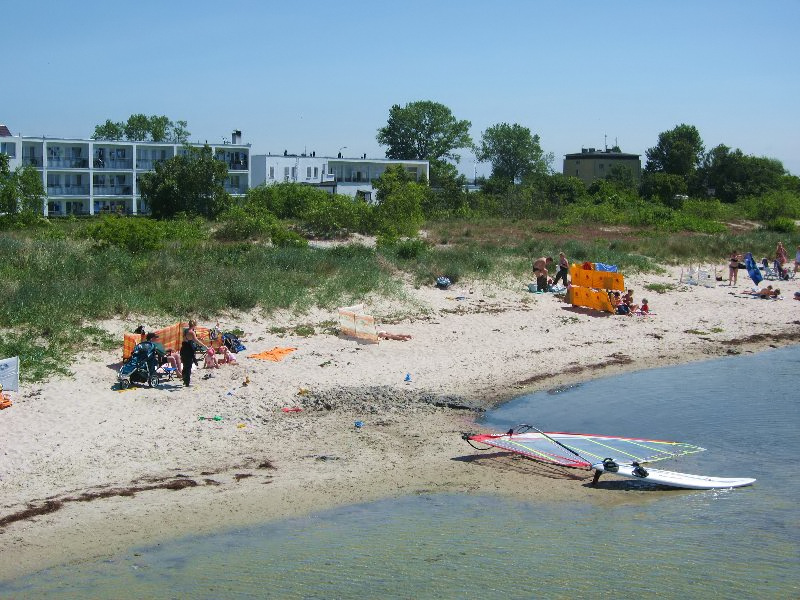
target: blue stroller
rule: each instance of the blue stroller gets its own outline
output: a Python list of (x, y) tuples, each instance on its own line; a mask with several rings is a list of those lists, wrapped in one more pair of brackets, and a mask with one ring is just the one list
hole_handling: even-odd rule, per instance
[(158, 372), (158, 359), (154, 344), (148, 340), (137, 345), (134, 349), (130, 358), (120, 369), (118, 373), (118, 380), (120, 389), (125, 389), (129, 387), (134, 383), (145, 383), (150, 387), (155, 387), (159, 385), (162, 374)]

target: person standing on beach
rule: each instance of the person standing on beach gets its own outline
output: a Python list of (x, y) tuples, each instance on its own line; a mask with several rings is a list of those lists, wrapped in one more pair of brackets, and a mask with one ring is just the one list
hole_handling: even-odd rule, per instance
[(183, 364), (182, 377), (183, 383), (185, 387), (189, 387), (191, 375), (192, 367), (198, 364), (195, 355), (196, 349), (208, 350), (205, 346), (199, 342), (195, 333), (196, 321), (190, 319), (188, 327), (184, 329), (182, 344), (180, 350), (180, 356)]
[(729, 261), (729, 286), (738, 284), (737, 283), (739, 265), (741, 258), (737, 251), (733, 251), (730, 256)]
[(559, 280), (562, 279), (564, 287), (568, 287), (569, 262), (565, 255), (563, 251), (559, 253), (559, 261), (558, 270), (553, 282), (553, 286), (557, 285)]
[(553, 262), (553, 257), (540, 257), (533, 262), (533, 273), (537, 281), (537, 291), (548, 291), (548, 264)]
[(775, 257), (779, 264), (781, 268), (787, 261), (787, 253), (782, 243), (783, 242), (778, 242), (776, 250), (776, 255)]

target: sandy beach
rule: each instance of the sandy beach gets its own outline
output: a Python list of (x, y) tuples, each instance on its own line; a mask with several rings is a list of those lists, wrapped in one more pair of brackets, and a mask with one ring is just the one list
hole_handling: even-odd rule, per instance
[[(238, 364), (196, 371), (189, 389), (175, 379), (156, 388), (115, 389), (123, 333), (136, 327), (136, 319), (96, 323), (120, 338), (120, 350), (76, 357), (72, 376), (21, 386), (12, 407), (0, 412), (0, 552), (0, 578), (8, 578), (56, 564), (112, 554), (137, 544), (154, 543), (181, 535), (213, 532), (361, 501), (432, 491), (497, 493), (525, 499), (554, 500), (581, 497), (596, 503), (615, 502), (616, 491), (587, 488), (591, 473), (552, 468), (499, 452), (477, 452), (462, 440), (462, 433), (482, 430), (474, 423), (479, 411), (526, 392), (618, 373), (729, 355), (796, 343), (800, 340), (800, 302), (791, 299), (800, 288), (800, 278), (780, 283), (784, 300), (761, 300), (741, 294), (751, 282), (709, 288), (678, 284), (679, 269), (668, 267), (668, 273), (625, 276), (637, 299), (648, 298), (653, 315), (627, 317), (574, 308), (555, 295), (528, 293), (526, 280), (497, 283), (460, 282), (446, 290), (406, 286), (404, 299), (363, 298), (367, 310), (386, 332), (411, 335), (411, 339), (366, 343), (329, 333), (336, 311), (264, 316), (257, 312), (220, 317), (221, 330), (245, 330), (247, 350), (238, 355)], [(248, 355), (277, 347), (297, 349), (278, 362), (259, 360)], [(673, 284), (664, 294), (645, 290), (647, 284)], [(297, 335), (294, 327), (313, 325), (314, 335)], [(149, 330), (172, 324), (144, 320)]]

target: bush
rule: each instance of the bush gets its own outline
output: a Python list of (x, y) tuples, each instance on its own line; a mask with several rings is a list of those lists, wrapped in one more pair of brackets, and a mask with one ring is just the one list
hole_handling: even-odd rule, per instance
[(302, 220), (304, 224), (312, 233), (326, 237), (343, 236), (349, 232), (364, 231), (372, 221), (370, 214), (374, 208), (361, 200), (342, 195), (331, 196), (324, 194), (326, 198), (318, 198), (314, 203), (308, 204), (298, 217)]
[(288, 229), (284, 226), (278, 223), (276, 223), (271, 230), (271, 240), (274, 246), (285, 247), (304, 248), (308, 246), (308, 241), (296, 232)]
[(761, 196), (751, 196), (740, 201), (741, 211), (749, 218), (764, 222), (768, 222), (781, 217), (796, 219), (800, 218), (800, 196), (790, 191), (783, 190), (779, 191), (773, 191)]
[(766, 228), (772, 231), (789, 234), (795, 234), (798, 229), (794, 220), (786, 217), (778, 217), (769, 221), (765, 224)]
[(277, 220), (273, 214), (262, 208), (251, 206), (246, 207), (238, 206), (229, 207), (220, 217), (221, 225), (214, 234), (215, 239), (226, 241), (243, 241), (253, 239), (259, 239), (270, 236), (273, 229), (277, 224)]
[(111, 215), (113, 216), (101, 216), (96, 222), (89, 223), (78, 233), (78, 237), (93, 240), (98, 246), (109, 245), (125, 249), (133, 254), (151, 251), (162, 247), (165, 236), (164, 228), (156, 221), (146, 218), (130, 218)]

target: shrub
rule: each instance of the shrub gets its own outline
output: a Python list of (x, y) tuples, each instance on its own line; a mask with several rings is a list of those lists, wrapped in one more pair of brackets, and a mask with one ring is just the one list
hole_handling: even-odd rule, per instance
[(772, 231), (790, 234), (795, 234), (798, 228), (793, 219), (786, 217), (778, 217), (769, 221), (765, 224), (766, 228)]
[(280, 247), (288, 247), (303, 248), (308, 246), (308, 241), (296, 232), (289, 229), (277, 222), (271, 229), (270, 235), (273, 245)]
[(151, 251), (162, 247), (165, 236), (164, 228), (158, 222), (148, 218), (132, 218), (113, 216), (101, 216), (97, 221), (88, 224), (78, 233), (78, 237), (92, 240), (101, 246), (108, 245), (124, 248), (133, 254)]
[(227, 241), (242, 241), (252, 239), (257, 239), (270, 236), (273, 228), (277, 225), (277, 220), (273, 214), (262, 208), (251, 205), (247, 207), (233, 206), (227, 209), (220, 217), (221, 225), (214, 234), (215, 239)]

